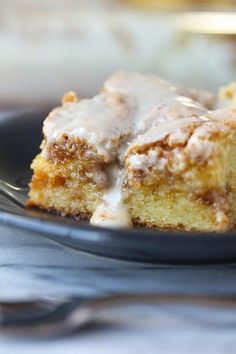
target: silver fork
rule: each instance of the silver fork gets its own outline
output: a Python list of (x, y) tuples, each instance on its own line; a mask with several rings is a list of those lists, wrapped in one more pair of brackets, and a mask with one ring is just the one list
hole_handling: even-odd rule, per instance
[(11, 303), (13, 302), (0, 302), (0, 331), (4, 334), (42, 337), (47, 336), (56, 336), (68, 334), (75, 331), (77, 329), (96, 321), (104, 310), (108, 310), (112, 311), (123, 305), (143, 303), (155, 303), (156, 305), (167, 304), (185, 304), (199, 306), (203, 306), (223, 308), (236, 308), (236, 296), (230, 296), (226, 297), (216, 296), (212, 297), (200, 295), (162, 294), (146, 294), (142, 295), (134, 294), (124, 295), (113, 296), (91, 299), (84, 298), (60, 299), (47, 299), (35, 301), (21, 302)]

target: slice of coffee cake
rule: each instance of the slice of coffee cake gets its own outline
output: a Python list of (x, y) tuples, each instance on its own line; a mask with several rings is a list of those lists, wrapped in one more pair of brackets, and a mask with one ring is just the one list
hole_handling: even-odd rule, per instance
[(236, 109), (232, 107), (225, 107), (212, 110), (216, 105), (214, 96), (204, 91), (189, 90), (160, 79), (153, 75), (118, 72), (106, 81), (100, 93), (91, 99), (78, 100), (73, 92), (65, 96), (62, 106), (52, 111), (46, 119), (43, 128), (44, 140), (41, 147), (42, 151), (35, 159), (32, 166), (34, 172), (31, 184), (28, 205), (58, 212), (64, 215), (79, 216), (88, 219), (95, 225), (117, 227), (124, 227), (139, 224), (149, 227), (205, 231), (219, 231), (232, 228), (236, 222), (236, 134)]

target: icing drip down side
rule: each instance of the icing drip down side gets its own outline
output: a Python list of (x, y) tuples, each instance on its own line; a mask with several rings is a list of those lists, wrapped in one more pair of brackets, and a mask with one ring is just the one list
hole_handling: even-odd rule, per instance
[(114, 166), (110, 165), (107, 172), (110, 178), (111, 184), (106, 193), (104, 194), (102, 203), (98, 205), (90, 220), (90, 223), (95, 226), (99, 226), (116, 228), (127, 227), (132, 227), (132, 220), (126, 206), (123, 201), (122, 185), (125, 177), (125, 169), (119, 169), (115, 164)]

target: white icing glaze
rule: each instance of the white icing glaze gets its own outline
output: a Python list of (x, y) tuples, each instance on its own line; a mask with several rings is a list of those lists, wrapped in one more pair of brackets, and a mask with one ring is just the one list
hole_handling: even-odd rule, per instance
[(92, 216), (90, 222), (92, 225), (99, 226), (117, 228), (128, 227), (132, 227), (132, 220), (130, 214), (127, 209), (124, 203), (123, 199), (122, 186), (125, 175), (123, 170), (120, 169), (115, 165), (109, 167), (107, 172), (110, 177), (111, 185), (104, 194), (102, 202), (98, 206)]
[(224, 129), (224, 126), (218, 124), (214, 122), (209, 121), (195, 129), (194, 134), (189, 138), (185, 151), (193, 162), (200, 159), (202, 162), (206, 162), (214, 152), (215, 144), (211, 141), (209, 139), (213, 132), (218, 130), (219, 132), (219, 129)]
[(111, 162), (116, 158), (117, 150), (120, 138), (125, 135), (130, 133), (131, 127), (131, 117), (132, 105), (128, 99), (118, 94), (110, 93), (103, 93), (96, 96), (92, 99), (88, 99), (77, 102), (67, 103), (63, 105), (63, 106), (52, 111), (45, 121), (43, 131), (47, 141), (47, 144), (52, 144), (58, 140), (64, 135), (85, 140), (97, 150), (98, 154), (103, 155), (105, 162)]
[(135, 107), (133, 117), (133, 127), (132, 131), (133, 135), (144, 133), (148, 130), (158, 126), (163, 123), (176, 120), (200, 115), (206, 113), (206, 109), (200, 102), (194, 101), (191, 97), (190, 91), (185, 90), (181, 87), (178, 87), (153, 75), (130, 74), (122, 72), (118, 72), (105, 82), (104, 89), (108, 92), (113, 92), (122, 94), (131, 98), (134, 102)]
[(132, 167), (133, 169), (138, 170), (146, 171), (146, 170), (154, 165), (157, 170), (162, 171), (165, 169), (167, 163), (167, 159), (163, 157), (162, 158), (156, 149), (151, 149), (146, 153), (148, 154), (133, 154), (129, 156), (129, 163)]
[[(160, 129), (160, 125), (169, 122), (173, 122), (162, 129), (162, 134), (168, 133), (173, 124), (180, 124), (175, 121), (194, 118), (198, 119), (208, 112), (202, 103), (193, 100), (191, 90), (185, 90), (180, 86), (176, 86), (153, 75), (129, 74), (128, 73), (118, 72), (105, 82), (104, 88), (104, 92), (92, 98), (76, 102), (65, 103), (62, 107), (56, 109), (48, 116), (44, 123), (44, 127), (43, 131), (47, 141), (46, 148), (48, 144), (52, 144), (58, 140), (64, 135), (86, 140), (89, 144), (93, 146), (99, 154), (103, 156), (106, 162), (111, 162), (120, 157), (118, 153), (121, 138), (128, 137), (130, 141), (135, 140), (138, 135), (144, 134), (145, 138), (150, 135), (155, 141), (155, 134)], [(157, 133), (157, 139), (160, 139), (160, 133)], [(153, 130), (156, 126), (157, 130)]]
[(128, 148), (128, 153), (135, 149), (148, 145), (166, 140), (170, 146), (178, 144), (184, 144), (187, 140), (192, 130), (196, 127), (206, 121), (199, 117), (192, 117), (190, 118), (180, 119), (164, 124), (160, 124), (160, 125), (149, 130), (144, 134), (137, 137)]
[(113, 190), (108, 193), (106, 193), (104, 197), (104, 201), (100, 204), (98, 206), (90, 219), (90, 223), (95, 226), (109, 227), (114, 228), (119, 228), (132, 227), (132, 220), (130, 214), (122, 200), (120, 198), (121, 193)]
[(224, 108), (217, 109), (213, 111), (211, 111), (208, 115), (209, 119), (217, 122), (224, 123), (230, 123), (235, 124), (236, 122), (236, 107), (222, 107)]

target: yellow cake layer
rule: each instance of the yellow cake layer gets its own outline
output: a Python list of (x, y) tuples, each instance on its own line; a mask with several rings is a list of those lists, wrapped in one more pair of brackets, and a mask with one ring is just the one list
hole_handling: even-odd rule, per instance
[[(231, 135), (218, 138), (215, 155), (209, 162), (202, 165), (191, 165), (182, 173), (173, 176), (168, 173), (160, 173), (150, 169), (145, 175), (128, 168), (126, 178), (124, 182), (123, 190), (125, 201), (134, 222), (151, 227), (205, 231), (224, 230), (233, 226), (236, 219), (236, 208), (235, 204), (236, 196), (236, 140), (232, 131)], [(96, 164), (95, 160), (90, 160), (76, 156), (60, 159), (45, 159), (41, 153), (36, 158), (32, 165), (34, 174), (31, 185), (29, 205), (34, 205), (68, 215), (76, 215), (89, 218), (101, 201), (106, 186), (97, 184), (98, 173), (102, 173), (106, 168), (102, 162)], [(81, 148), (78, 148), (79, 154), (81, 154)]]

